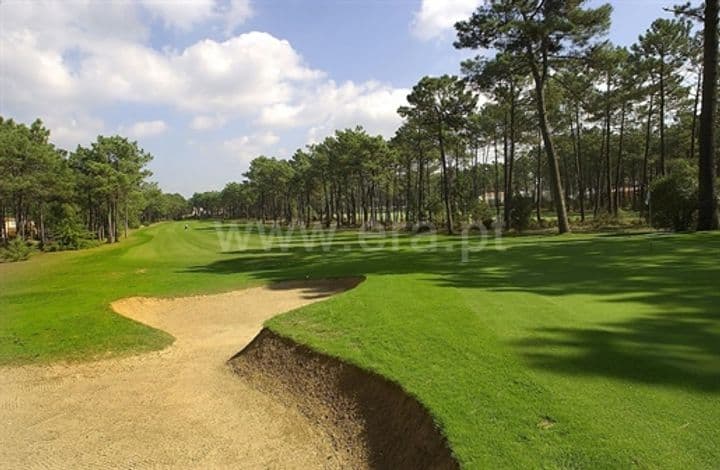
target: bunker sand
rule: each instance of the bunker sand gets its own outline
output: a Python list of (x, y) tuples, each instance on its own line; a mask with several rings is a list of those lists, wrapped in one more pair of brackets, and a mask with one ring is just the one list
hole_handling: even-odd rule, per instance
[(222, 467), (261, 468), (339, 468), (348, 464), (334, 449), (330, 437), (293, 406), (260, 391), (231, 371), (225, 362), (251, 341), (261, 329), (263, 322), (272, 316), (322, 299), (355, 286), (360, 280), (346, 279), (284, 283), (215, 295), (168, 299), (132, 298), (116, 301), (112, 306), (118, 313), (172, 334), (177, 340), (165, 350), (130, 357), (77, 364), (0, 368), (0, 466), (8, 468), (48, 467), (53, 468), (109, 467), (118, 468), (203, 468)]

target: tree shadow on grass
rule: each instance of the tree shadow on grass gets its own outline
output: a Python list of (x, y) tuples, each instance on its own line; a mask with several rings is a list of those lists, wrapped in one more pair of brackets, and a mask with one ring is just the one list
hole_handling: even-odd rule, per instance
[(704, 314), (685, 312), (679, 312), (674, 314), (661, 314), (637, 318), (627, 321), (605, 324), (592, 328), (539, 328), (535, 330), (536, 336), (524, 339), (515, 343), (530, 366), (548, 370), (565, 375), (598, 375), (649, 384), (669, 385), (680, 388), (716, 393), (720, 392), (720, 335), (718, 315), (709, 313)]
[(606, 376), (631, 381), (690, 388), (703, 392), (720, 392), (720, 284), (720, 236), (699, 234), (688, 236), (652, 237), (598, 237), (580, 240), (553, 238), (527, 242), (523, 240), (510, 241), (502, 251), (489, 248), (470, 255), (469, 262), (461, 263), (458, 249), (449, 250), (452, 244), (440, 245), (436, 251), (411, 250), (403, 243), (398, 250), (359, 251), (356, 247), (326, 251), (292, 247), (284, 251), (248, 250), (206, 265), (189, 267), (185, 272), (225, 275), (242, 273), (267, 281), (293, 279), (371, 275), (413, 274), (438, 285), (464, 289), (482, 289), (493, 292), (527, 292), (553, 297), (572, 295), (591, 295), (600, 301), (613, 303), (634, 302), (649, 306), (652, 313), (609, 324), (560, 328), (540, 327), (528, 337), (511, 345), (531, 366), (566, 374)]

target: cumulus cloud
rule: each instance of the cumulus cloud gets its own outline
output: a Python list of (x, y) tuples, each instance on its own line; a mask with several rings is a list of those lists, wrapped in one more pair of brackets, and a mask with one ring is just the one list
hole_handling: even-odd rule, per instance
[(252, 16), (253, 12), (249, 0), (231, 0), (227, 1), (211, 0), (137, 0), (137, 2), (155, 18), (161, 21), (168, 27), (184, 31), (189, 31), (199, 25), (210, 22), (219, 22), (224, 24), (224, 30), (228, 35), (237, 26), (243, 23)]
[[(253, 31), (218, 39), (201, 39), (180, 48), (151, 46), (146, 11), (157, 21), (181, 33), (208, 22), (229, 31), (253, 14), (248, 0), (200, 0), (196, 2), (141, 0), (133, 2), (96, 2), (85, 0), (66, 2), (40, 0), (36, 2), (2, 2), (0, 7), (0, 112), (28, 122), (37, 116), (43, 117), (53, 131), (52, 139), (67, 148), (93, 140), (98, 133), (108, 131), (103, 110), (116, 105), (131, 105), (185, 115), (190, 128), (196, 131), (214, 130), (238, 122), (244, 123), (243, 137), (205, 144), (245, 157), (272, 149), (282, 137), (275, 132), (293, 128), (293, 136), (305, 134), (307, 142), (318, 141), (338, 128), (362, 125), (370, 132), (391, 136), (400, 121), (395, 111), (405, 100), (408, 90), (373, 81), (336, 83), (324, 72), (310, 66), (288, 41), (265, 32)], [(158, 119), (138, 122), (122, 129), (136, 139), (168, 131), (166, 121)], [(280, 149), (299, 142), (284, 142)]]
[(448, 33), (457, 21), (467, 19), (472, 13), (482, 2), (482, 0), (422, 0), (420, 8), (415, 14), (412, 29), (413, 33), (420, 39), (427, 40), (436, 38)]
[(286, 102), (293, 97), (294, 89), (301, 83), (321, 78), (324, 74), (305, 65), (303, 59), (292, 47), (289, 42), (263, 32), (248, 32), (222, 42), (205, 39), (189, 47), (177, 55), (169, 58), (169, 66), (177, 72), (177, 76), (184, 78), (182, 97), (172, 92), (174, 102), (185, 108), (199, 111), (220, 110), (231, 112), (250, 112), (260, 107)]
[(137, 121), (126, 129), (124, 128), (120, 129), (123, 133), (127, 133), (131, 137), (136, 138), (140, 138), (162, 134), (168, 130), (168, 125), (162, 120), (154, 120), (150, 121)]
[(191, 120), (190, 126), (192, 129), (200, 131), (216, 129), (220, 128), (225, 125), (227, 120), (225, 117), (217, 115), (214, 116), (210, 115), (197, 115)]
[(230, 156), (247, 162), (261, 154), (270, 154), (273, 147), (279, 140), (279, 136), (270, 131), (263, 132), (231, 139), (223, 141), (222, 146), (226, 154)]
[(321, 78), (323, 73), (306, 66), (301, 57), (288, 42), (262, 32), (248, 32), (221, 42), (209, 39), (202, 40), (181, 51), (160, 52), (141, 44), (127, 43), (109, 52), (91, 53), (79, 58), (74, 71), (65, 58), (65, 51), (42, 47), (32, 31), (5, 33), (0, 40), (6, 52), (0, 57), (6, 99), (28, 103), (37, 102), (38, 94), (49, 100), (85, 104), (103, 104), (120, 101), (165, 104), (197, 112), (206, 113), (220, 110), (236, 113), (250, 113), (261, 107), (285, 102), (292, 99), (296, 84)]
[(70, 116), (60, 116), (52, 115), (45, 120), (45, 124), (52, 132), (51, 136), (54, 143), (63, 148), (73, 150), (78, 144), (87, 145), (95, 140), (97, 136), (106, 133), (105, 122), (101, 119), (83, 114), (74, 114)]
[(406, 103), (406, 97), (410, 90), (398, 88), (372, 81), (360, 84), (349, 82), (338, 85), (333, 81), (328, 81), (317, 89), (305, 107), (302, 121), (313, 125), (308, 131), (307, 137), (309, 142), (316, 142), (338, 129), (362, 125), (370, 134), (380, 134), (388, 138), (392, 136), (402, 120), (397, 113), (397, 108)]

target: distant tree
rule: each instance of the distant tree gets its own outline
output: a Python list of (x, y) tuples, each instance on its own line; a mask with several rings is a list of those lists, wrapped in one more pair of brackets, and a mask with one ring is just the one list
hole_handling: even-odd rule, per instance
[(442, 185), (446, 216), (446, 225), (448, 233), (453, 233), (453, 217), (450, 199), (450, 190), (448, 161), (447, 154), (447, 143), (454, 132), (458, 132), (465, 127), (467, 118), (475, 109), (477, 102), (477, 97), (468, 90), (466, 83), (455, 76), (444, 75), (440, 77), (424, 77), (414, 86), (412, 91), (407, 98), (409, 106), (400, 107), (398, 111), (401, 116), (416, 123), (426, 129), (428, 133), (433, 136), (440, 153), (442, 169)]
[(501, 53), (506, 53), (523, 60), (530, 70), (535, 84), (535, 98), (538, 118), (546, 152), (558, 222), (558, 229), (561, 234), (570, 230), (558, 161), (548, 122), (545, 93), (551, 67), (569, 55), (580, 55), (593, 38), (606, 32), (609, 27), (610, 6), (606, 5), (595, 9), (583, 9), (584, 0), (556, 0), (552, 1), (538, 0), (491, 0), (478, 8), (468, 20), (459, 22), (455, 25), (458, 33), (458, 39), (454, 45), (459, 48), (492, 48)]
[(507, 53), (503, 53), (490, 60), (479, 56), (461, 63), (463, 71), (477, 88), (483, 92), (490, 93), (497, 103), (506, 109), (503, 134), (505, 143), (509, 141), (509, 145), (504, 145), (504, 166), (505, 170), (504, 199), (504, 214), (505, 224), (509, 226), (510, 212), (512, 208), (513, 186), (513, 172), (518, 136), (518, 110), (523, 86), (526, 82), (527, 70), (524, 61)]
[(666, 139), (666, 128), (667, 104), (671, 96), (678, 94), (678, 90), (682, 85), (683, 78), (680, 72), (683, 67), (687, 63), (692, 46), (690, 34), (690, 22), (685, 20), (667, 19), (660, 18), (653, 22), (647, 32), (639, 37), (639, 42), (634, 47), (636, 51), (640, 53), (646, 62), (658, 90), (659, 109), (660, 149), (659, 171), (661, 175), (665, 175), (667, 150)]
[(404, 167), (405, 175), (405, 219), (407, 223), (414, 222), (423, 223), (429, 219), (428, 207), (429, 189), (429, 169), (432, 165), (432, 161), (437, 157), (433, 154), (435, 150), (434, 139), (425, 128), (414, 121), (406, 121), (398, 129), (391, 143)]
[[(120, 232), (119, 221), (123, 220), (124, 230), (126, 237), (130, 219), (129, 215), (130, 203), (134, 193), (140, 190), (141, 183), (151, 174), (145, 166), (153, 159), (151, 155), (139, 147), (137, 143), (117, 135), (110, 137), (98, 136), (97, 140), (88, 148), (79, 147), (71, 157), (71, 165), (81, 176), (80, 184), (82, 193), (87, 195), (91, 204), (96, 206), (95, 211), (104, 213), (106, 223), (100, 232), (109, 243), (118, 241)], [(104, 208), (96, 207), (102, 202)]]

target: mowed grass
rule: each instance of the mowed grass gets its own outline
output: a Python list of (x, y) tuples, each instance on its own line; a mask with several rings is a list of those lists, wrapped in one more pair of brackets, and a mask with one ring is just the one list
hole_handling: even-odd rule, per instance
[(360, 242), (353, 232), (339, 232), (331, 243), (308, 250), (301, 236), (292, 237), (289, 249), (264, 250), (261, 240), (253, 234), (246, 249), (220, 248), (213, 224), (194, 222), (186, 233), (181, 224), (163, 224), (140, 230), (120, 245), (83, 252), (36, 256), (31, 262), (0, 266), (0, 362), (10, 363), (76, 359), (160, 348), (172, 341), (167, 335), (113, 315), (107, 304), (127, 295), (179, 295), (226, 290), (275, 280), (363, 275), (368, 279), (354, 290), (275, 318), (267, 325), (275, 331), (385, 375), (422, 400), (440, 424), (460, 462), (467, 468), (716, 468), (720, 459), (720, 382), (720, 234), (535, 237), (507, 238), (470, 254), (468, 262), (461, 264), (458, 238), (438, 237), (435, 250), (427, 250), (432, 238), (401, 236), (394, 245), (381, 238)]

